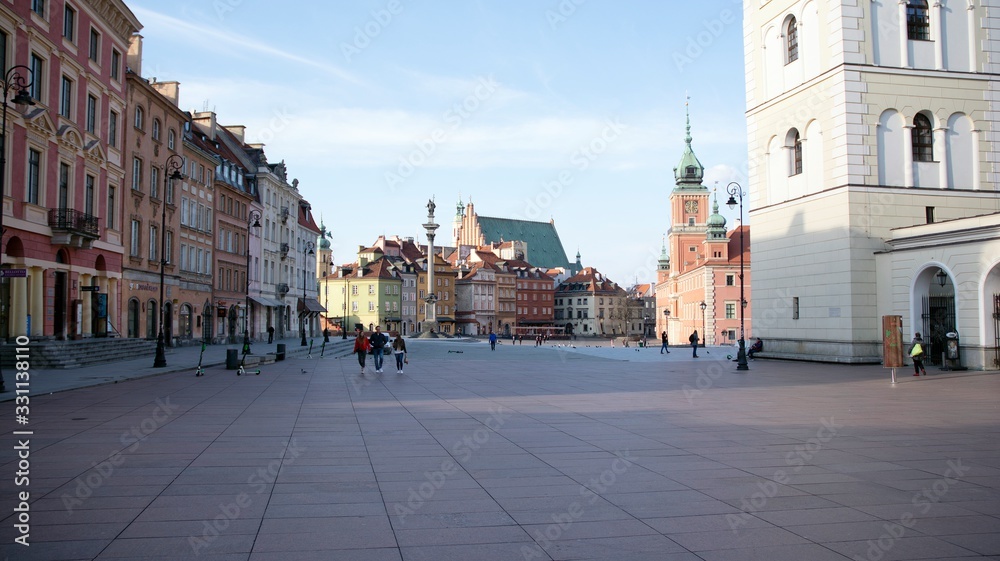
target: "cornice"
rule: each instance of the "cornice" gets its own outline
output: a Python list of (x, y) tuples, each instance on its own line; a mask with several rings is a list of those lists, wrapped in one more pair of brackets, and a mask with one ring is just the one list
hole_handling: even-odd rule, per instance
[(131, 40), (131, 36), (142, 29), (142, 25), (122, 0), (85, 0), (88, 6), (118, 37), (127, 47)]

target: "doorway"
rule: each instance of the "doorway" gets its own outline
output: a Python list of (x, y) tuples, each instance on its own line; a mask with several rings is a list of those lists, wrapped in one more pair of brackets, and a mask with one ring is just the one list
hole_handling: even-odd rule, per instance
[(67, 290), (67, 273), (62, 271), (55, 272), (54, 293), (54, 307), (53, 316), (54, 320), (53, 333), (57, 340), (66, 340), (67, 300), (68, 293)]

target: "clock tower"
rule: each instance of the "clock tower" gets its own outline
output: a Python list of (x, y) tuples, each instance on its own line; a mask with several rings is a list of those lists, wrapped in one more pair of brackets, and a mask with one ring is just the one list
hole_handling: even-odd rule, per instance
[(668, 235), (671, 261), (671, 275), (680, 275), (704, 262), (704, 243), (708, 229), (709, 207), (708, 209), (709, 191), (703, 184), (704, 168), (693, 151), (689, 111), (686, 110), (686, 126), (685, 149), (679, 164), (674, 170), (675, 176), (675, 187), (670, 195), (671, 211), (671, 223)]

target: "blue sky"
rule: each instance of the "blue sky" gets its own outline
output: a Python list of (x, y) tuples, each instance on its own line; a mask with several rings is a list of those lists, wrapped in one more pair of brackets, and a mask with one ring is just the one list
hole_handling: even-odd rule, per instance
[[(144, 26), (143, 77), (180, 81), (182, 110), (216, 110), (223, 125), (246, 125), (248, 142), (263, 142), (270, 161), (284, 160), (302, 192), (333, 233), (334, 256), (337, 263), (352, 261), (358, 246), (370, 244), (380, 234), (422, 237), (427, 198), (436, 197), (440, 241), (449, 241), (456, 200), (473, 201), (480, 215), (554, 221), (571, 262), (579, 249), (584, 266), (594, 266), (623, 286), (655, 279), (655, 260), (669, 224), (668, 198), (683, 147), (685, 98), (689, 94), (694, 149), (706, 169), (706, 186), (737, 180), (746, 185), (745, 98), (741, 1), (735, 0), (676, 1), (540, 0), (420, 1), (397, 0), (307, 1), (285, 10), (262, 0), (126, 0)], [(734, 213), (722, 209), (732, 227)]]

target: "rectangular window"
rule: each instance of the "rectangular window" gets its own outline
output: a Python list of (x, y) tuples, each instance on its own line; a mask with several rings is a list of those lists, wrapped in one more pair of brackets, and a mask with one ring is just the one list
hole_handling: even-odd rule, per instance
[(150, 198), (158, 199), (160, 195), (159, 192), (159, 170), (154, 164), (150, 169)]
[(45, 0), (31, 0), (31, 10), (39, 16), (44, 17), (45, 15)]
[(108, 208), (106, 220), (107, 228), (111, 229), (115, 228), (116, 204), (116, 188), (113, 186), (108, 186)]
[(6, 75), (7, 67), (8, 35), (5, 31), (0, 30), (0, 74)]
[(726, 274), (725, 280), (726, 286), (734, 286), (735, 284), (735, 274)]
[(97, 106), (97, 98), (92, 95), (88, 95), (86, 118), (86, 131), (94, 135), (96, 130)]
[(108, 142), (109, 146), (113, 147), (117, 147), (117, 136), (118, 134), (117, 129), (119, 117), (118, 113), (114, 111), (110, 111), (109, 115)]
[(132, 185), (132, 189), (136, 191), (142, 191), (142, 183), (143, 163), (140, 158), (134, 158), (133, 163)]
[(187, 267), (188, 260), (187, 257), (187, 246), (183, 243), (180, 248), (180, 261), (179, 266), (182, 271), (188, 270)]
[(71, 118), (72, 99), (73, 87), (73, 81), (64, 75), (61, 79), (61, 87), (60, 102), (59, 115), (67, 118)]
[(93, 216), (94, 212), (95, 179), (94, 176), (87, 175), (85, 179), (85, 188), (84, 211), (85, 214)]
[(63, 36), (66, 39), (73, 42), (75, 38), (75, 29), (76, 11), (67, 3), (64, 9)]
[(158, 239), (157, 234), (158, 234), (157, 227), (153, 225), (149, 225), (149, 245), (148, 258), (150, 261), (154, 261), (158, 259), (157, 254)]
[(59, 168), (58, 208), (63, 209), (69, 208), (69, 184), (70, 168), (68, 164), (61, 162)]
[(137, 220), (131, 220), (131, 235), (130, 237), (131, 241), (130, 256), (137, 257), (140, 255), (140, 222)]
[(40, 180), (41, 152), (32, 148), (29, 149), (28, 164), (28, 173), (26, 189), (26, 202), (37, 205), (39, 201)]
[(164, 257), (167, 264), (172, 263), (172, 256), (173, 234), (170, 230), (165, 232), (165, 237), (164, 241), (165, 245)]
[(736, 303), (725, 303), (725, 319), (736, 319)]
[(165, 185), (166, 191), (166, 195), (165, 200), (167, 204), (174, 204), (174, 182), (171, 180), (167, 180)]
[(100, 35), (95, 28), (91, 28), (90, 32), (89, 51), (89, 57), (92, 61), (99, 62), (99, 55)]
[(45, 81), (43, 71), (44, 63), (43, 59), (32, 52), (29, 63), (30, 73), (33, 78), (30, 85), (29, 92), (32, 98), (37, 101), (41, 101), (43, 91), (42, 86)]
[(799, 297), (793, 297), (792, 308), (792, 319), (799, 320)]
[(927, 206), (929, 207), (925, 207), (925, 216), (927, 224), (931, 224), (935, 222), (934, 211), (935, 207)]
[(180, 222), (182, 226), (186, 226), (188, 223), (187, 219), (188, 205), (188, 200), (184, 197), (182, 197), (180, 218)]
[(110, 72), (111, 78), (117, 81), (120, 80), (121, 54), (115, 49), (112, 49), (111, 62), (111, 67)]

